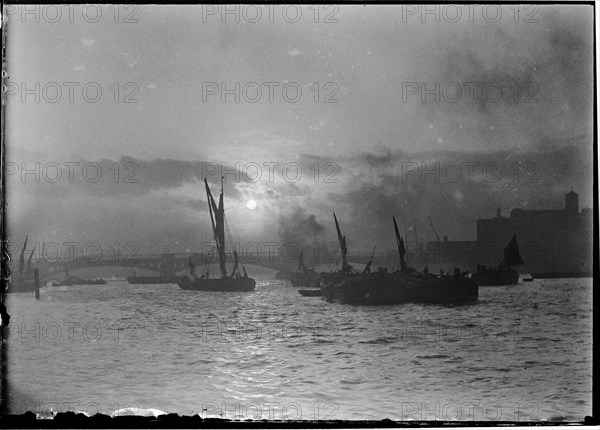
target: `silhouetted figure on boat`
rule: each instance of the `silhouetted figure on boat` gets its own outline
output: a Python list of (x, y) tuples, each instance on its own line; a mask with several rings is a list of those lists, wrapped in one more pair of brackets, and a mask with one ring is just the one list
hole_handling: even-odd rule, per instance
[(195, 275), (195, 266), (192, 260), (192, 258), (190, 255), (188, 259), (188, 265), (190, 270), (190, 274), (193, 278)]

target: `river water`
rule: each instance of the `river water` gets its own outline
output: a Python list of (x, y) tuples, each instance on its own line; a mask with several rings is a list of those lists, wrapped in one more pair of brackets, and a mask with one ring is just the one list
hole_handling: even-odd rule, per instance
[(592, 279), (541, 280), (509, 287), (481, 287), (478, 303), (456, 306), (411, 304), (385, 307), (358, 307), (324, 302), (321, 298), (303, 297), (285, 281), (258, 277), (256, 291), (249, 293), (184, 292), (175, 285), (128, 285), (125, 281), (99, 286), (43, 287), (39, 301), (29, 294), (8, 294), (7, 307), (11, 316), (7, 344), (11, 412), (79, 410), (109, 414), (122, 407), (153, 408), (180, 414), (239, 419), (359, 419), (499, 421), (580, 420), (591, 413), (592, 373)]

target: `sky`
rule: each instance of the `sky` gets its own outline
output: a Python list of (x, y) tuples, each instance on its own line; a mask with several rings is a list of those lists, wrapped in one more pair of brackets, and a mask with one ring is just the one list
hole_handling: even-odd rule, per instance
[(7, 216), (10, 240), (21, 244), (27, 234), (33, 243), (96, 243), (106, 253), (133, 243), (137, 252), (198, 252), (211, 236), (203, 179), (218, 193), (224, 176), (225, 205), (231, 239), (242, 244), (299, 241), (306, 247), (317, 241), (336, 241), (332, 210), (336, 213), (352, 250), (393, 249), (391, 216), (395, 216), (413, 241), (415, 224), (420, 241), (436, 239), (427, 219), (431, 218), (438, 233), (452, 240), (475, 240), (477, 219), (495, 216), (497, 207), (507, 216), (512, 208), (537, 209), (563, 208), (565, 195), (571, 188), (580, 194), (580, 207), (592, 206), (593, 84), (593, 8), (587, 5), (491, 6), (467, 5), (424, 8), (417, 6), (261, 6), (259, 16), (255, 7), (171, 6), (73, 6), (43, 7), (12, 6), (5, 15), (7, 46), (5, 87)]

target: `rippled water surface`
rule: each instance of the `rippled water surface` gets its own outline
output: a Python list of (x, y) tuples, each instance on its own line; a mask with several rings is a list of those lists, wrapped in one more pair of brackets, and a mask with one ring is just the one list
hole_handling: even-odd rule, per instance
[(403, 305), (384, 307), (358, 307), (326, 303), (319, 298), (303, 297), (285, 281), (258, 278), (255, 293), (222, 293), (181, 291), (176, 285), (130, 285), (121, 281), (102, 286), (43, 287), (40, 301), (27, 294), (9, 294), (7, 304), (11, 318), (8, 342), (9, 376), (13, 412), (51, 407), (55, 410), (75, 409), (108, 413), (125, 406), (159, 409), (186, 415), (221, 416), (236, 419), (374, 419), (547, 420), (552, 419), (581, 420), (591, 414), (592, 336), (591, 279), (541, 280), (509, 287), (481, 287), (479, 302), (465, 306)]

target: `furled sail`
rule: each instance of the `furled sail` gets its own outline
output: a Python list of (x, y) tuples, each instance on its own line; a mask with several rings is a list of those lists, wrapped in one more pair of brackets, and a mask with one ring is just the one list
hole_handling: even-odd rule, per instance
[(335, 212), (333, 213), (339, 242), (341, 250), (342, 256), (342, 268), (346, 268), (347, 266), (347, 249), (345, 236), (342, 236), (338, 222)]
[(206, 179), (204, 179), (208, 200), (214, 236), (216, 242), (219, 259), (221, 274), (224, 279), (227, 275), (226, 264), (225, 243), (224, 209), (223, 206), (223, 183), (222, 185), (219, 200), (219, 205), (216, 204), (209, 187)]
[(406, 269), (407, 265), (405, 260), (405, 256), (406, 252), (404, 242), (401, 236), (400, 236), (398, 227), (394, 216), (393, 218), (394, 227), (395, 231), (395, 235), (398, 249), (401, 267), (402, 270)]

